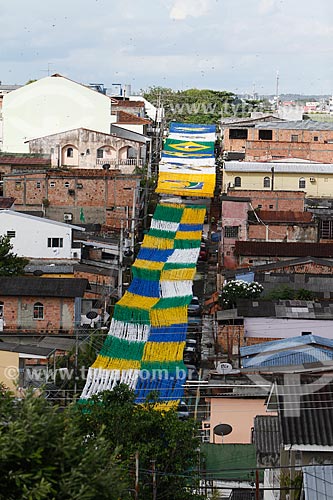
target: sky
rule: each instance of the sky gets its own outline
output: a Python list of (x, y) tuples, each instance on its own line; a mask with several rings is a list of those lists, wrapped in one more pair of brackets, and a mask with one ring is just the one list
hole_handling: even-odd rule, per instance
[(134, 92), (153, 86), (169, 87), (178, 90), (190, 88), (207, 88), (243, 93), (252, 93), (254, 88), (259, 95), (275, 93), (277, 72), (279, 73), (279, 93), (328, 94), (333, 93), (333, 0), (60, 0), (53, 2), (45, 0), (0, 0), (0, 80), (4, 84), (24, 84), (30, 79), (38, 79), (54, 73), (59, 73), (81, 83), (99, 82), (110, 88), (113, 83), (130, 84)]

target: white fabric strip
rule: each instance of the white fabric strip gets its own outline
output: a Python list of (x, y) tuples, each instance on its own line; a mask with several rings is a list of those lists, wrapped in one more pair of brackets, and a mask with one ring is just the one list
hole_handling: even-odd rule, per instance
[(177, 231), (179, 227), (179, 223), (164, 221), (165, 220), (160, 220), (153, 218), (151, 221), (151, 229), (155, 229), (164, 231), (175, 232)]
[(148, 338), (150, 331), (150, 325), (145, 325), (134, 323), (128, 323), (112, 319), (110, 325), (109, 334), (120, 339), (131, 341), (146, 342)]
[(216, 133), (212, 132), (208, 133), (200, 133), (198, 132), (194, 134), (178, 133), (174, 132), (170, 132), (167, 138), (175, 140), (187, 141), (196, 142), (215, 142), (216, 138)]
[(195, 248), (193, 249), (176, 249), (172, 254), (167, 260), (168, 263), (196, 263), (199, 255), (200, 250), (199, 248)]
[(192, 295), (192, 280), (187, 280), (181, 281), (160, 281), (161, 298), (168, 298), (186, 296)]
[(119, 383), (126, 383), (131, 389), (135, 389), (140, 372), (139, 370), (129, 369), (131, 370), (113, 370), (89, 368), (86, 383), (81, 395), (81, 399), (89, 399), (93, 395), (106, 390), (112, 390)]

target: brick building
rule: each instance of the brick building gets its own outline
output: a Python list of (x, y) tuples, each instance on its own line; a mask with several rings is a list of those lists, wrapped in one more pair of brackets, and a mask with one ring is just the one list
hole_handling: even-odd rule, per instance
[(80, 324), (81, 310), (81, 302), (88, 287), (88, 281), (84, 279), (25, 277), (0, 277), (0, 309), (5, 320), (5, 331), (9, 332), (13, 331), (41, 333), (73, 333), (76, 325)]
[(33, 171), (37, 169), (47, 168), (51, 166), (51, 161), (49, 155), (34, 154), (19, 154), (1, 153), (0, 151), (0, 196), (4, 196), (3, 187), (3, 176), (10, 173), (28, 171)]
[(101, 223), (119, 229), (123, 220), (124, 228), (132, 213), (133, 201), (135, 201), (136, 210), (139, 209), (140, 175), (123, 175), (117, 171), (78, 169), (61, 169), (53, 170), (49, 169), (30, 173), (12, 173), (4, 176), (4, 196), (15, 198), (15, 206), (17, 210), (25, 211), (44, 210), (47, 217), (55, 220), (76, 223)]
[(302, 120), (300, 121), (277, 121), (256, 123), (251, 126), (249, 123), (241, 124), (231, 124), (225, 128), (224, 135), (224, 143), (223, 148), (226, 153), (231, 152), (243, 153), (245, 161), (265, 161), (289, 158), (299, 158), (315, 162), (326, 163), (333, 163), (333, 124), (328, 122), (320, 122), (308, 120)]

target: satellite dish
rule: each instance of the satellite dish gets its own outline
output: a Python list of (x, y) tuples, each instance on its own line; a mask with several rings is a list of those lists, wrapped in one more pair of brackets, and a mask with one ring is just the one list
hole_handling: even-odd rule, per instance
[(225, 375), (231, 372), (232, 370), (232, 366), (230, 363), (218, 362), (216, 367), (216, 371), (220, 374)]
[(233, 430), (231, 425), (227, 424), (219, 424), (215, 426), (213, 430), (214, 434), (218, 435), (219, 436), (224, 436), (229, 435), (232, 431)]
[(87, 318), (91, 320), (96, 319), (98, 315), (99, 314), (95, 311), (89, 311), (86, 315)]

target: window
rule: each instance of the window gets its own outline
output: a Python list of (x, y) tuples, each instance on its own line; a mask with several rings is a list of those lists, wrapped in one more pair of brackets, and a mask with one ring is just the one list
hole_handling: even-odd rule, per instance
[(272, 140), (272, 130), (271, 130), (261, 129), (263, 130), (259, 130), (259, 140)]
[(263, 187), (266, 188), (270, 188), (271, 184), (271, 180), (270, 177), (264, 177), (263, 183)]
[(299, 181), (299, 189), (305, 189), (306, 185), (306, 181), (305, 178), (300, 178)]
[(55, 186), (55, 182), (53, 181), (51, 181), (49, 185), (51, 187), (49, 188), (54, 188)]
[(36, 183), (36, 188), (40, 189), (41, 187), (41, 183), (42, 182), (38, 181)]
[(241, 177), (235, 177), (234, 182), (234, 186), (237, 187), (241, 187)]
[(269, 205), (269, 209), (273, 209), (273, 205)]
[(90, 155), (90, 150), (89, 147), (86, 151), (86, 155)]
[(224, 237), (227, 238), (238, 238), (239, 226), (226, 226), (224, 229)]
[(247, 139), (248, 137), (248, 129), (230, 129), (229, 132), (229, 139)]
[(97, 149), (97, 157), (98, 159), (102, 159), (104, 156), (104, 152), (102, 148), (98, 148), (100, 149)]
[(1, 300), (0, 302), (0, 313), (3, 317), (4, 309), (4, 304)]
[(15, 184), (15, 189), (20, 189), (21, 187), (21, 181), (16, 181)]
[(38, 319), (36, 320), (44, 319), (44, 307), (42, 303), (38, 302), (34, 304), (33, 309), (33, 319)]
[(257, 208), (260, 209), (262, 208), (262, 204), (258, 204)]
[(314, 136), (314, 141), (317, 142), (318, 142), (319, 138), (318, 136)]
[(65, 189), (66, 188), (69, 188), (70, 184), (67, 180), (64, 184)]
[(50, 149), (50, 154), (54, 154), (54, 150), (55, 151), (53, 147)]
[(7, 236), (10, 238), (14, 238), (16, 235), (16, 231), (14, 231), (8, 230), (7, 232)]
[(63, 246), (63, 238), (48, 238), (48, 247), (51, 248), (62, 248)]
[(320, 223), (320, 238), (323, 239), (333, 239), (333, 221), (331, 220), (321, 220)]
[(291, 142), (298, 142), (298, 135), (291, 135)]
[(66, 156), (69, 158), (73, 158), (74, 151), (72, 147), (69, 147), (68, 149), (67, 147)]

